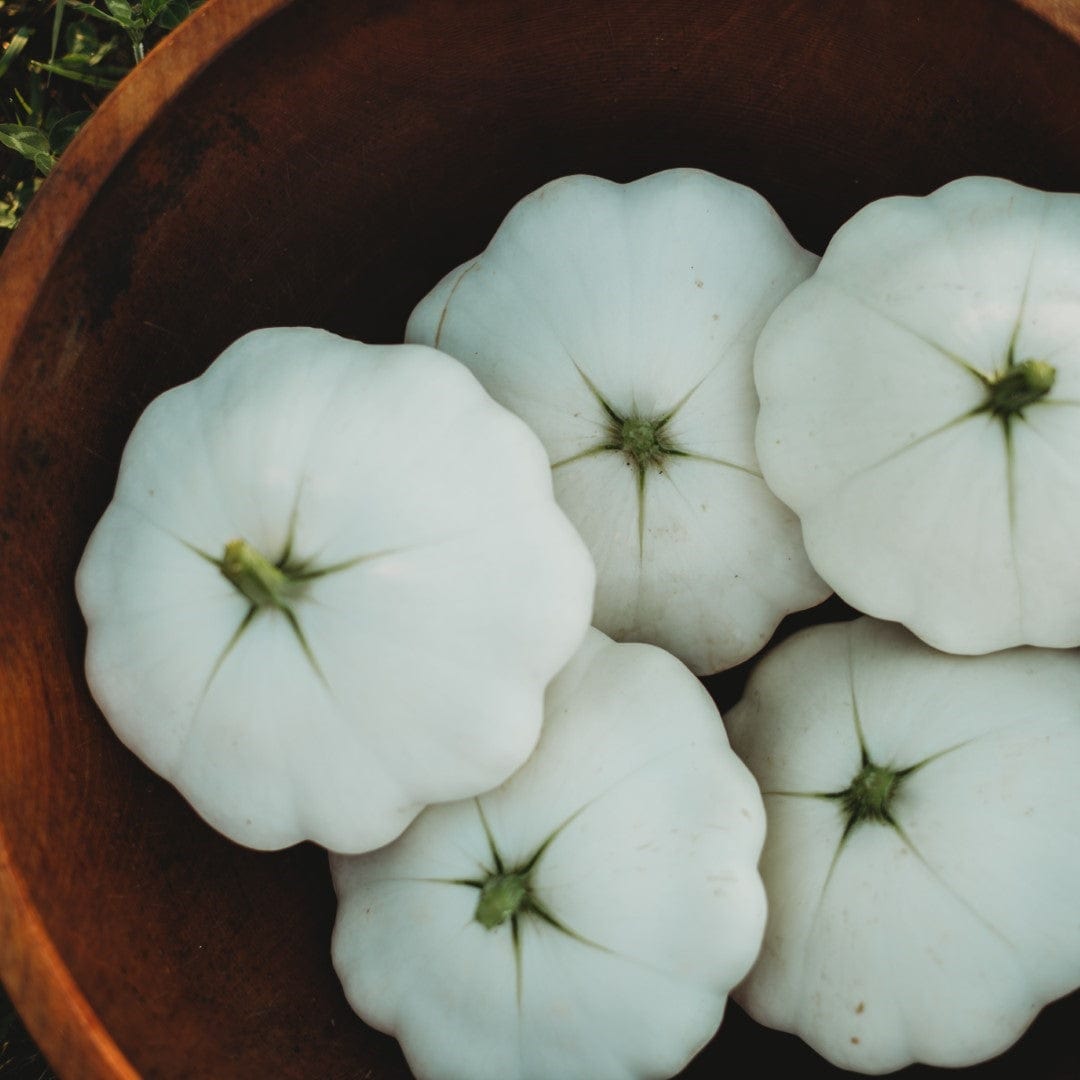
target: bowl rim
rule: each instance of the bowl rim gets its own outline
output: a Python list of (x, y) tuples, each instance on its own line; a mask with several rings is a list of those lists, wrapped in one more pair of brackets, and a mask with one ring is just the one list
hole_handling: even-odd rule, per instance
[[(6, 300), (0, 311), (0, 383), (43, 285), (79, 220), (122, 159), (175, 95), (232, 44), (265, 19), (293, 4), (296, 0), (208, 0), (156, 46), (112, 91), (74, 138), (36, 196), (0, 258), (0, 293)], [(1010, 0), (1073, 41), (1080, 45), (1080, 0)]]
[(170, 102), (217, 57), (266, 18), (291, 5), (295, 0), (208, 0), (170, 33), (115, 87), (73, 139), (39, 190), (0, 258), (0, 281), (5, 301), (0, 310), (0, 381), (45, 281), (80, 220), (119, 163)]
[[(293, 0), (207, 0), (117, 85), (74, 139), (42, 187), (0, 260), (0, 394), (8, 366), (49, 276), (87, 210), (132, 148), (177, 96), (215, 60), (260, 23), (294, 4)], [(60, 955), (11, 856), (4, 826), (0, 821), (0, 978), (23, 1022), (56, 1072), (92, 1080), (138, 1080), (140, 1074), (106, 1029)], [(1080, 45), (1080, 0), (1012, 0), (1012, 2)]]
[[(208, 0), (163, 40), (118, 85), (79, 132), (41, 188), (0, 261), (0, 386), (29, 318), (53, 268), (83, 216), (122, 160), (162, 112), (209, 64), (261, 22), (295, 2), (285, 0)], [(106, 1029), (59, 954), (12, 858), (4, 827), (0, 821), (0, 979), (26, 1027), (57, 1073), (93, 1080), (138, 1080), (140, 1074)]]
[(1075, 42), (1080, 43), (1080, 0), (1013, 0), (1020, 6), (1028, 10), (1048, 23), (1061, 33)]

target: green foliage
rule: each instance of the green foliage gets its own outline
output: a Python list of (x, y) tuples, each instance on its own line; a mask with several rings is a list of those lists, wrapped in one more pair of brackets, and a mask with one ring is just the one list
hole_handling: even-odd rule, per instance
[[(104, 9), (98, 7), (95, 3), (78, 0), (66, 0), (66, 6), (77, 14), (94, 19), (99, 19), (123, 30), (130, 40), (133, 57), (136, 63), (143, 58), (146, 37), (156, 29), (167, 31), (179, 24), (197, 4), (191, 0), (144, 0), (133, 4), (126, 0), (103, 0)], [(65, 5), (65, 0), (58, 0), (60, 5)]]
[(33, 194), (84, 121), (119, 80), (144, 56), (144, 52), (200, 5), (197, 0), (0, 0), (0, 245), (20, 219)]

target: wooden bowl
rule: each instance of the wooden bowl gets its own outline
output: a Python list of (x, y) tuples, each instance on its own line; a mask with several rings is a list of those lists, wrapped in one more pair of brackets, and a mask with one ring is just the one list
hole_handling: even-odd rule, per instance
[[(820, 251), (835, 228), (866, 201), (897, 192), (922, 193), (965, 173), (999, 174), (1040, 188), (1080, 190), (1080, 65), (1074, 4), (1031, 0), (1059, 29), (1021, 7), (992, 0), (654, 0), (646, 5), (604, 0), (364, 0), (211, 0), (116, 91), (66, 154), (8, 249), (0, 277), (0, 974), (48, 1057), (68, 1077), (400, 1078), (409, 1075), (394, 1041), (370, 1031), (349, 1011), (327, 959), (334, 903), (324, 855), (310, 844), (272, 855), (244, 851), (219, 837), (115, 740), (90, 698), (82, 674), (84, 628), (73, 597), (73, 572), (90, 530), (110, 498), (122, 447), (140, 410), (163, 389), (195, 375), (233, 338), (259, 325), (311, 324), (372, 341), (399, 341), (409, 309), (447, 268), (481, 249), (513, 201), (550, 178), (578, 171), (625, 181), (669, 166), (696, 165), (754, 186), (770, 199), (805, 246)], [(686, 1074), (706, 1078), (737, 1055), (761, 1069), (810, 1078), (840, 1076), (795, 1039), (756, 1028), (732, 1006), (721, 1034)], [(1013, 1051), (971, 1076), (1074, 1078), (1080, 1071), (1074, 1040), (1080, 1000), (1052, 1005)], [(744, 671), (711, 682), (722, 706), (736, 698)]]

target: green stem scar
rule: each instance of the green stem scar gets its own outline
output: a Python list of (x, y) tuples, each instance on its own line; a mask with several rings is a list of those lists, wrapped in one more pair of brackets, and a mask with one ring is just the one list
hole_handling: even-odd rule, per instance
[(501, 925), (528, 906), (529, 888), (527, 873), (512, 872), (491, 875), (482, 885), (475, 913), (475, 919), (488, 929), (493, 929)]
[(982, 410), (1004, 418), (1019, 414), (1024, 408), (1045, 396), (1053, 386), (1056, 378), (1056, 369), (1049, 362), (1033, 359), (1027, 359), (1006, 369), (1006, 371), (987, 383), (987, 397)]
[(861, 822), (893, 823), (890, 806), (904, 773), (866, 761), (847, 789), (837, 795), (845, 815), (849, 830)]
[(500, 852), (480, 800), (476, 798), (475, 803), (481, 826), (486, 837), (490, 861), (480, 863), (481, 877), (459, 879), (434, 879), (448, 884), (473, 888), (479, 893), (473, 919), (490, 932), (507, 924), (515, 962), (517, 998), (520, 1008), (522, 999), (523, 955), (523, 922), (534, 920), (570, 937), (585, 946), (607, 952), (605, 947), (583, 936), (564, 923), (549, 910), (533, 889), (531, 878), (546, 851), (566, 827), (584, 810), (587, 803), (563, 820), (525, 860), (509, 869)]
[(256, 608), (271, 607), (287, 611), (290, 588), (294, 583), (285, 570), (271, 562), (244, 539), (234, 539), (226, 544), (223, 558), (219, 564), (221, 572)]
[(309, 584), (321, 578), (348, 570), (368, 561), (397, 554), (400, 549), (386, 549), (368, 552), (327, 565), (312, 565), (312, 559), (298, 559), (293, 554), (295, 523), (295, 510), (284, 549), (275, 563), (243, 538), (228, 541), (220, 559), (195, 546), (185, 543), (191, 552), (215, 567), (248, 602), (248, 607), (231, 637), (219, 654), (204, 688), (205, 694), (245, 631), (263, 611), (284, 619), (316, 676), (325, 684), (326, 679), (306, 637), (297, 612), (301, 610)]
[(293, 601), (301, 598), (307, 581), (353, 563), (344, 564), (315, 571), (290, 563), (291, 537), (280, 560), (274, 564), (243, 538), (227, 542), (221, 561), (204, 556), (217, 565), (220, 572), (249, 602), (249, 607), (233, 635), (219, 656), (207, 684), (207, 689), (248, 626), (259, 613), (269, 609), (277, 612), (284, 617), (316, 676), (325, 683), (325, 677), (312, 651), (293, 606)]
[(617, 433), (612, 431), (621, 448), (641, 470), (660, 466), (665, 456), (675, 448), (666, 442), (663, 436), (667, 418), (656, 421), (638, 417), (627, 417), (620, 422)]

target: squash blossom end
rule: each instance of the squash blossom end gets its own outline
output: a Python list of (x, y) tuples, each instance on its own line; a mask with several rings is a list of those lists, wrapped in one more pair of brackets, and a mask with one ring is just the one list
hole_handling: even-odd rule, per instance
[(268, 607), (284, 608), (290, 579), (282, 569), (272, 563), (245, 540), (239, 538), (228, 542), (220, 566), (221, 573), (257, 608)]
[(1027, 359), (1012, 367), (988, 384), (988, 395), (984, 408), (1004, 418), (1020, 413), (1024, 408), (1045, 396), (1053, 386), (1056, 378), (1056, 369), (1049, 362), (1033, 359)]

